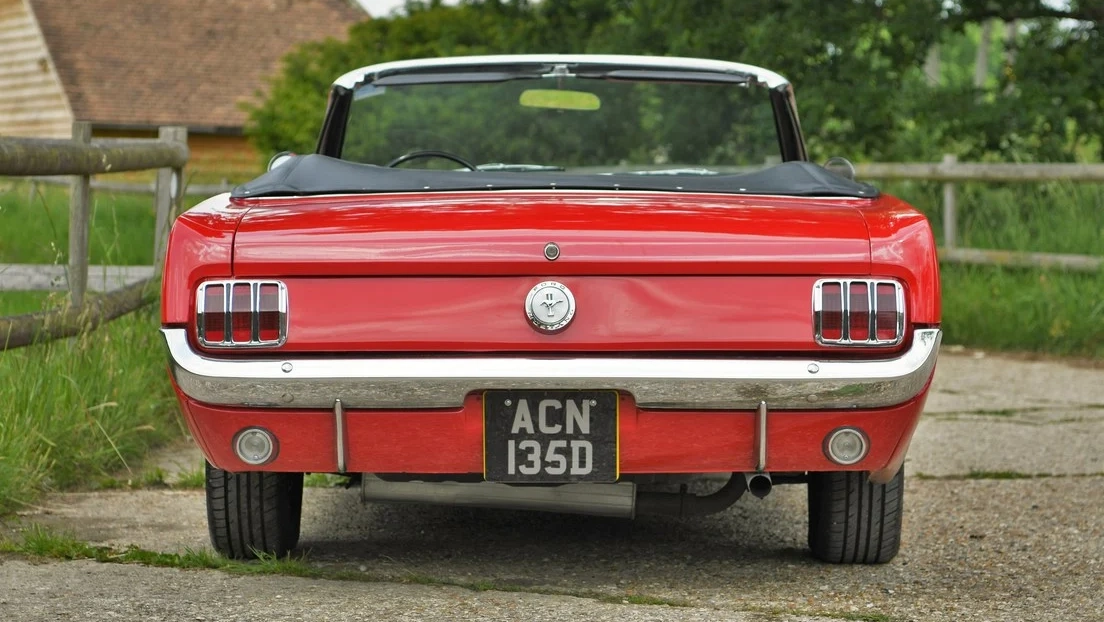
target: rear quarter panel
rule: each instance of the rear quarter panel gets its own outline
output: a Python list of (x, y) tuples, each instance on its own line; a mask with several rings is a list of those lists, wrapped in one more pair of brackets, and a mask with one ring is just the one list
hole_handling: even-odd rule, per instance
[(904, 282), (907, 289), (911, 323), (926, 325), (939, 324), (941, 317), (941, 294), (938, 261), (934, 237), (929, 223), (925, 216), (900, 199), (889, 195), (883, 195), (861, 212), (866, 222), (870, 238), (871, 254), (871, 274), (895, 277)]

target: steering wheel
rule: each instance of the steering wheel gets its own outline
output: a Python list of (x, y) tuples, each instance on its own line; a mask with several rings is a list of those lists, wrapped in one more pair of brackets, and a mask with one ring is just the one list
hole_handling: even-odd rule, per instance
[(478, 166), (459, 156), (446, 151), (434, 150), (419, 150), (407, 153), (395, 158), (385, 165), (392, 168), (409, 161), (424, 158), (440, 158), (452, 161), (461, 165), (472, 171), (478, 171)]

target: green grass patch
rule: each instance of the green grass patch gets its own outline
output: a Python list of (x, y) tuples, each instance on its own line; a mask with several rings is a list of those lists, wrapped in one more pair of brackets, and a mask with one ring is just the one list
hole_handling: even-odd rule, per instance
[(188, 488), (193, 489), (204, 488), (206, 484), (205, 467), (201, 465), (195, 469), (178, 473), (171, 483), (172, 487), (177, 488)]
[[(31, 313), (48, 310), (64, 303), (67, 298), (67, 294), (63, 292), (56, 292), (34, 291), (30, 292), (12, 291), (1, 291), (0, 296), (0, 316), (17, 315)], [(4, 275), (0, 273), (0, 280)]]
[(332, 488), (343, 487), (347, 485), (349, 481), (349, 477), (340, 475), (324, 473), (309, 473), (304, 478), (304, 486), (316, 488)]
[(976, 470), (971, 470), (965, 477), (965, 479), (987, 479), (1004, 480), (1027, 479), (1041, 478), (1050, 477), (1050, 474), (1031, 474), (1012, 471), (998, 471)]
[(165, 369), (164, 351), (157, 330), (159, 324), (157, 307), (150, 307), (119, 319), (82, 336), (0, 353), (0, 380), (4, 387), (0, 408), (0, 513), (9, 512), (33, 501), (37, 493), (45, 489), (59, 489), (90, 482), (121, 472), (132, 473), (135, 480), (142, 476), (130, 467), (152, 447), (184, 434)]
[(1026, 351), (1051, 354), (1104, 358), (1104, 272), (1087, 273), (944, 264), (941, 268), (942, 281), (944, 342), (988, 349)]
[[(24, 263), (63, 264), (68, 263), (68, 188), (37, 184), (32, 195), (29, 183), (0, 185), (0, 263)], [(89, 244), (91, 264), (148, 265), (152, 263), (155, 220), (153, 194), (133, 194), (93, 191), (91, 195), (91, 214)]]

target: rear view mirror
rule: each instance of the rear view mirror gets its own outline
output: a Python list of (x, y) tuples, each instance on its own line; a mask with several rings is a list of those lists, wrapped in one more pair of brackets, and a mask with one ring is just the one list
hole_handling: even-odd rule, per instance
[(547, 89), (528, 89), (521, 93), (519, 100), (520, 105), (527, 107), (566, 110), (584, 110), (589, 111), (598, 110), (602, 104), (596, 94), (582, 91)]

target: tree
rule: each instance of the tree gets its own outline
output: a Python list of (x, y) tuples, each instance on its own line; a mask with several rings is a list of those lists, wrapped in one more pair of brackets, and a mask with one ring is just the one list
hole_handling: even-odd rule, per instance
[[(312, 151), (330, 81), (350, 68), (396, 59), (484, 53), (588, 52), (693, 56), (735, 60), (771, 68), (795, 83), (800, 115), (814, 160), (838, 154), (855, 159), (936, 159), (946, 150), (965, 158), (1067, 160), (1099, 157), (1104, 128), (1104, 42), (1100, 30), (1104, 17), (1104, 0), (1071, 0), (1066, 4), (1040, 0), (855, 0), (827, 3), (817, 0), (515, 0), (465, 0), (458, 7), (432, 2), (408, 2), (408, 15), (365, 22), (352, 27), (347, 42), (310, 43), (289, 56), (266, 101), (252, 110), (249, 132), (260, 149)], [(1012, 47), (1004, 48), (996, 36), (987, 62), (990, 77), (979, 85), (972, 84), (981, 23), (990, 20), (1018, 23)], [(940, 44), (942, 81), (932, 85), (922, 70), (935, 44)]]

